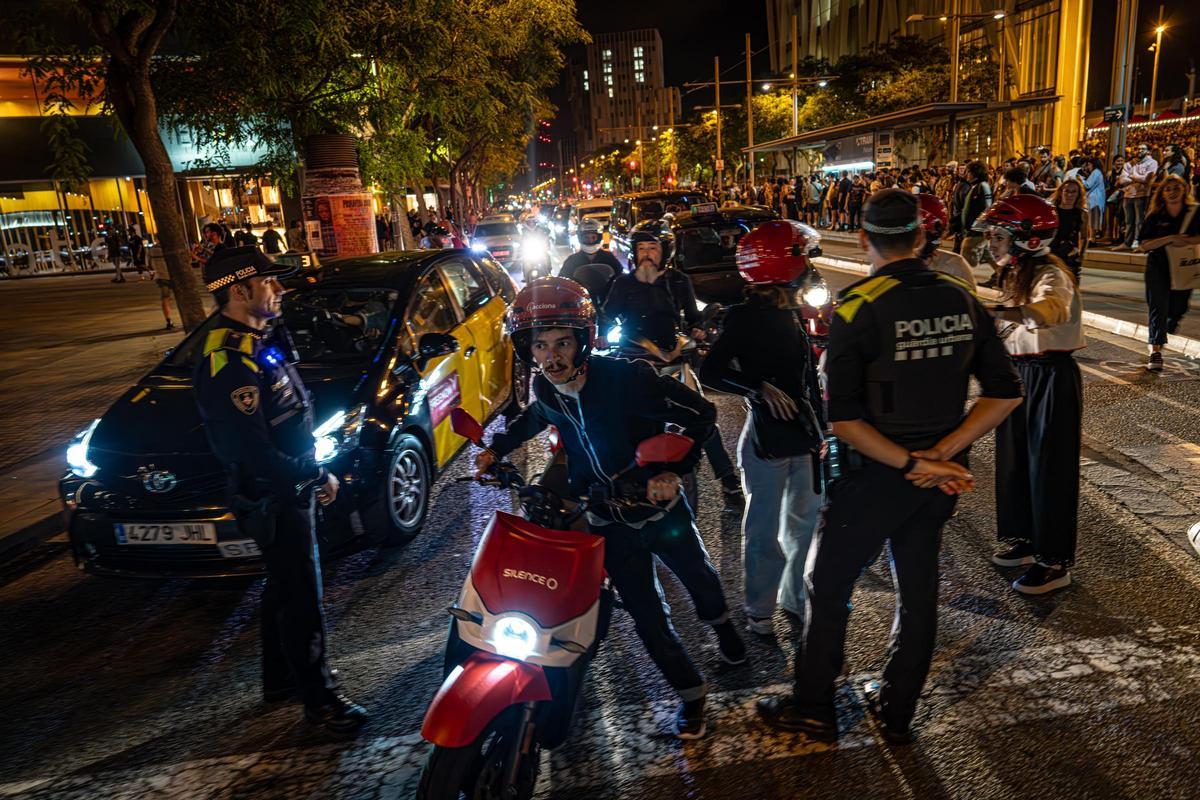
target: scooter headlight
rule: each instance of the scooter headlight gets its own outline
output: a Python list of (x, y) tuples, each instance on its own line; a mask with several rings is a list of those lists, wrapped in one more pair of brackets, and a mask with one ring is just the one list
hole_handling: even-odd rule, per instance
[(806, 288), (802, 294), (802, 298), (805, 303), (813, 307), (818, 309), (822, 308), (830, 302), (831, 294), (828, 288), (822, 283), (817, 283)]
[(531, 623), (519, 616), (502, 616), (495, 622), (491, 639), (491, 643), (499, 655), (519, 660), (523, 660), (533, 654), (536, 648), (538, 640), (537, 632)]
[(546, 245), (541, 239), (530, 238), (523, 241), (521, 252), (523, 258), (529, 260), (534, 260), (544, 258), (548, 253)]

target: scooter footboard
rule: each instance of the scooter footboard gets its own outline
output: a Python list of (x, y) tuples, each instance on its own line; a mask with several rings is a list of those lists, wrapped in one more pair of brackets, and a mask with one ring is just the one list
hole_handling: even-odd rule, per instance
[(425, 740), (443, 747), (463, 747), (473, 742), (491, 721), (507, 707), (524, 703), (550, 700), (552, 696), (544, 669), (540, 666), (501, 657), (490, 653), (480, 651), (474, 653), (448, 675), (426, 713), (421, 733)]

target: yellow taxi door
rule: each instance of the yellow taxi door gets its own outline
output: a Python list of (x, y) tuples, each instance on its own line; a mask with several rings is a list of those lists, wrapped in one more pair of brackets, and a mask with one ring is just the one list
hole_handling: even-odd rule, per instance
[(484, 419), (483, 406), (479, 399), (478, 360), (474, 338), (460, 313), (441, 272), (433, 268), (420, 279), (410, 303), (406, 321), (414, 347), (419, 346), (421, 336), (430, 333), (444, 333), (453, 336), (459, 344), (457, 352), (428, 360), (421, 372), (423, 389), (428, 406), (434, 441), (434, 459), (440, 469), (460, 449), (465, 440), (453, 432), (449, 418), (449, 411), (460, 406), (480, 420)]
[(466, 359), (470, 362), (477, 381), (473, 386), (482, 414), (478, 419), (482, 421), (491, 418), (507, 398), (512, 374), (512, 352), (503, 333), (503, 321), (507, 306), (503, 298), (493, 291), (478, 264), (464, 256), (455, 256), (438, 263), (438, 268), (442, 273), (458, 306), (465, 318), (464, 327), (470, 332), (475, 347)]

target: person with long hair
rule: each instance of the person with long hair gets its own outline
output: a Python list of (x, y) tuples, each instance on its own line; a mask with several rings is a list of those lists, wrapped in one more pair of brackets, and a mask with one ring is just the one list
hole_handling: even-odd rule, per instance
[(1090, 230), (1089, 244), (1097, 243), (1104, 226), (1104, 215), (1106, 203), (1106, 189), (1102, 165), (1098, 158), (1086, 158), (1083, 163), (1078, 174), (1083, 183), (1088, 210), (1089, 232)]
[(728, 309), (720, 335), (700, 368), (700, 381), (715, 390), (744, 396), (748, 411), (739, 443), (739, 460), (746, 503), (742, 524), (744, 589), (748, 629), (763, 637), (773, 635), (772, 619), (778, 605), (799, 620), (805, 609), (805, 564), (821, 503), (819, 468), (824, 429), (822, 392), (817, 377), (815, 356), (800, 311), (799, 289), (810, 268), (807, 253), (811, 229), (787, 219), (765, 223), (739, 240), (736, 257), (745, 285), (745, 301)]
[(1124, 240), (1124, 217), (1123, 190), (1116, 185), (1123, 171), (1126, 159), (1120, 155), (1115, 155), (1112, 161), (1112, 166), (1107, 175), (1105, 181), (1109, 191), (1106, 203), (1106, 236), (1112, 243), (1118, 243)]
[(1042, 594), (1068, 586), (1076, 549), (1082, 420), (1082, 389), (1080, 372), (1072, 353), (1085, 346), (1080, 297), (1072, 273), (1050, 249), (1059, 223), (1054, 206), (1037, 195), (1017, 195), (999, 201), (985, 212), (975, 226), (987, 235), (989, 252), (1001, 269), (1000, 282), (1002, 292), (999, 304), (991, 308), (1002, 340), (1025, 386), (1026, 402), (1002, 423), (996, 430), (996, 488), (998, 539), (1005, 544), (991, 559), (997, 566), (1029, 568), (1011, 587), (1024, 594)]
[(1187, 181), (1178, 175), (1168, 174), (1157, 186), (1152, 196), (1146, 217), (1138, 234), (1139, 250), (1148, 253), (1144, 275), (1149, 318), (1148, 325), (1150, 355), (1147, 370), (1161, 371), (1163, 367), (1162, 349), (1170, 335), (1176, 332), (1189, 307), (1192, 290), (1172, 290), (1167, 247), (1200, 243), (1200, 218)]
[(1077, 177), (1062, 181), (1054, 191), (1051, 200), (1057, 214), (1059, 223), (1054, 238), (1050, 244), (1051, 252), (1063, 261), (1070, 269), (1078, 284), (1080, 278), (1081, 266), (1089, 237), (1088, 206), (1086, 194), (1083, 184)]

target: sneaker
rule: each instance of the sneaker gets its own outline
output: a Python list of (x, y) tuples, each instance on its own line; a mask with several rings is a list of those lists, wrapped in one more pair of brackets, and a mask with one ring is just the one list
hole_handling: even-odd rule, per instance
[(165, 330), (171, 330), (175, 328), (174, 322), (170, 320), (166, 320)]
[(1158, 351), (1154, 351), (1150, 355), (1146, 370), (1158, 372), (1163, 370), (1164, 363), (1162, 353)]
[(751, 616), (747, 616), (747, 627), (749, 631), (757, 635), (764, 636), (774, 636), (773, 621), (771, 617), (764, 617), (760, 618)]
[(306, 706), (304, 716), (311, 724), (321, 726), (331, 731), (341, 733), (349, 733), (355, 731), (363, 725), (367, 720), (368, 715), (366, 710), (343, 695), (335, 693), (330, 696), (325, 704), (318, 706)]
[(675, 724), (675, 734), (678, 739), (685, 740), (699, 739), (706, 734), (706, 716), (705, 712), (706, 698), (702, 697), (695, 700), (681, 702), (677, 714)]
[(745, 497), (740, 487), (735, 488), (726, 488), (723, 490), (724, 510), (731, 512), (741, 512), (745, 506)]
[(835, 722), (831, 719), (827, 720), (805, 715), (799, 708), (791, 696), (774, 696), (760, 698), (756, 703), (756, 711), (766, 724), (778, 730), (801, 733), (817, 742), (836, 743), (838, 736), (838, 730)]
[(1036, 595), (1048, 593), (1068, 586), (1071, 582), (1071, 577), (1068, 569), (1060, 565), (1046, 565), (1039, 562), (1033, 565), (1024, 575), (1012, 584), (1013, 589), (1023, 594)]
[(991, 562), (999, 566), (1005, 567), (1028, 566), (1035, 563), (1032, 545), (1027, 542), (1018, 542), (1003, 550), (992, 555)]
[(879, 695), (879, 682), (870, 680), (864, 687), (864, 697), (866, 701), (866, 709), (878, 726), (885, 740), (894, 745), (903, 746), (911, 744), (915, 738), (909, 725), (902, 726), (888, 722), (883, 715), (883, 710)]
[(720, 624), (712, 626), (717, 635), (720, 654), (723, 661), (732, 666), (737, 666), (747, 662), (747, 652), (746, 647), (732, 621), (728, 620)]

